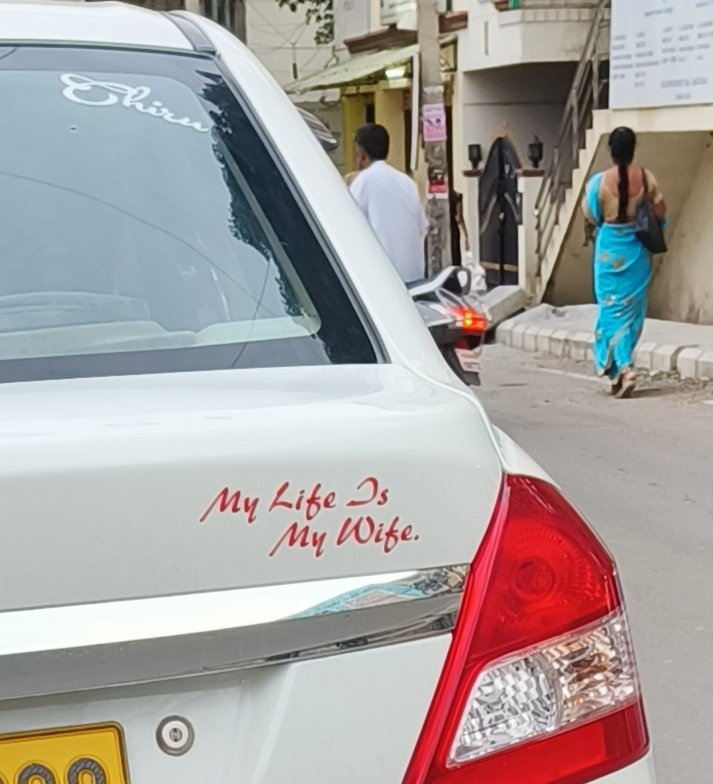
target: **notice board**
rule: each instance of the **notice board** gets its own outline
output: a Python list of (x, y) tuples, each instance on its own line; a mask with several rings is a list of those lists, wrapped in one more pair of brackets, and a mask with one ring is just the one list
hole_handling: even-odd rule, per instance
[(611, 38), (611, 90), (610, 101), (612, 108), (644, 108), (713, 103), (713, 0), (613, 0)]

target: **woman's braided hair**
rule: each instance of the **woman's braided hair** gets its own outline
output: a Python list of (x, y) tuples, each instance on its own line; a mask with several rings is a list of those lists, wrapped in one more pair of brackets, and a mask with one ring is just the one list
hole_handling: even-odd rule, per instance
[(636, 135), (632, 129), (625, 127), (619, 127), (612, 132), (609, 138), (609, 148), (613, 162), (618, 166), (619, 182), (618, 190), (619, 196), (618, 222), (625, 223), (628, 219), (628, 209), (630, 196), (629, 187), (628, 167), (633, 163), (637, 141)]

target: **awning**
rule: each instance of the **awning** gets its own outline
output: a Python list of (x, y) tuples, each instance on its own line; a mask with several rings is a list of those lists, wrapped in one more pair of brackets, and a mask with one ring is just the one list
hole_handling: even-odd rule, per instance
[(284, 87), (288, 94), (304, 93), (318, 90), (334, 88), (344, 85), (356, 83), (381, 72), (388, 68), (411, 62), (412, 58), (419, 52), (418, 43), (404, 48), (383, 50), (376, 52), (357, 55), (342, 63), (329, 67), (317, 74), (294, 82)]

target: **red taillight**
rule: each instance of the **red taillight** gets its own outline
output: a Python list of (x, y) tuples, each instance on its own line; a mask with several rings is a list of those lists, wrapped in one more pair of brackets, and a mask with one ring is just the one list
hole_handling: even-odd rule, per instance
[(489, 324), (487, 317), (483, 314), (472, 308), (459, 306), (450, 308), (459, 321), (460, 328), (465, 332), (473, 334), (483, 334), (487, 331)]
[(614, 563), (603, 545), (555, 488), (539, 480), (510, 476), (505, 480), (497, 511), (473, 564), (449, 654), (404, 784), (584, 784), (628, 765), (645, 755), (649, 745), (635, 666)]

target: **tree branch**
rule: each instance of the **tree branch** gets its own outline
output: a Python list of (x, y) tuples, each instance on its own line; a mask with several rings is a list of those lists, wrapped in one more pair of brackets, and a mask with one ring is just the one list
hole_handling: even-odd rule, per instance
[(333, 0), (277, 0), (279, 6), (288, 8), (294, 13), (304, 8), (307, 23), (316, 24), (315, 43), (320, 44), (326, 44), (332, 42), (334, 37), (334, 23)]

